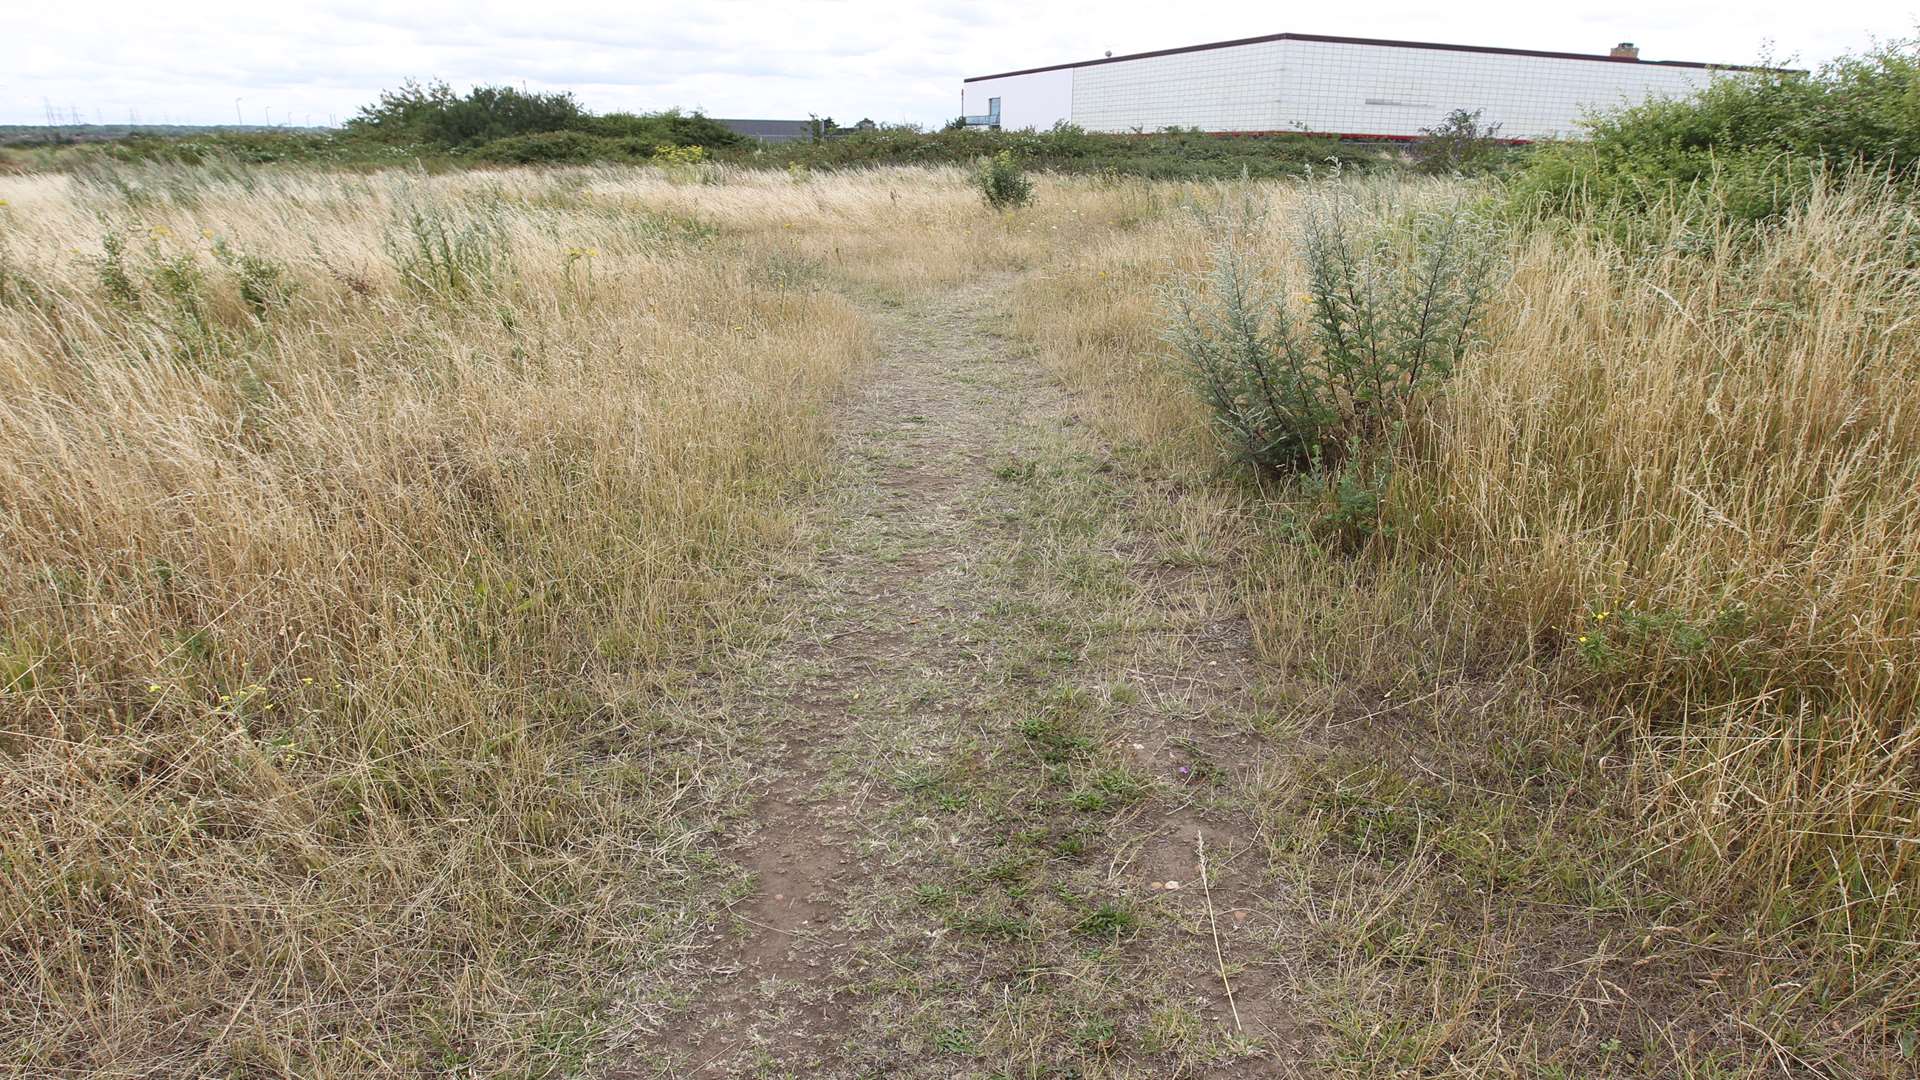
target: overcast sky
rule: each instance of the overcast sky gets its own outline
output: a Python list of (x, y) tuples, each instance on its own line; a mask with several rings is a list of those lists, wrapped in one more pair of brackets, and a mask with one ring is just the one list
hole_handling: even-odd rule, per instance
[(1920, 0), (1582, 2), (1449, 4), (1387, 0), (1296, 8), (1268, 3), (1081, 2), (818, 0), (593, 3), (582, 0), (318, 0), (175, 0), (0, 0), (0, 123), (45, 123), (48, 108), (85, 122), (233, 123), (237, 108), (247, 123), (322, 124), (342, 120), (404, 77), (439, 77), (459, 87), (486, 81), (574, 91), (594, 111), (699, 108), (714, 116), (899, 121), (935, 124), (958, 114), (961, 78), (1039, 65), (1285, 31), (1594, 52), (1626, 39), (1637, 42), (1644, 58), (1753, 63), (1765, 53), (1808, 67), (1879, 40), (1913, 37)]

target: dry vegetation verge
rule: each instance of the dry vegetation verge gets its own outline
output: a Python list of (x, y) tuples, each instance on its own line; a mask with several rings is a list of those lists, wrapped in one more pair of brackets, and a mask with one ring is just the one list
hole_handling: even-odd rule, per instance
[(790, 565), (827, 447), (824, 405), (872, 345), (860, 315), (828, 285), (902, 293), (1035, 262), (1051, 243), (1044, 222), (1002, 223), (980, 213), (957, 170), (894, 170), (819, 179), (693, 167), (365, 177), (267, 169), (134, 166), (71, 177), (8, 178), (0, 191), (0, 462), (0, 783), (0, 1056), (23, 1067), (118, 1074), (350, 1075), (461, 1068), (546, 1075), (575, 1071), (605, 1034), (605, 1000), (623, 972), (673, 963), (732, 881), (705, 838), (740, 807), (758, 764), (742, 759), (743, 721), (677, 707), (691, 686), (780, 631), (761, 618), (763, 595)]
[(0, 755), (0, 1056), (17, 1065), (115, 1073), (343, 1074), (484, 1063), (490, 1073), (562, 1071), (585, 1050), (605, 968), (672, 945), (665, 900), (690, 871), (685, 841), (729, 794), (725, 761), (704, 732), (664, 727), (646, 704), (690, 664), (717, 660), (756, 603), (752, 586), (793, 525), (782, 503), (814, 474), (823, 451), (821, 405), (868, 343), (847, 305), (719, 237), (713, 224), (648, 205), (667, 183), (655, 173), (370, 178), (263, 173), (223, 178), (176, 170), (142, 186), (91, 188), (56, 178), (6, 181), (0, 223)]
[[(1244, 566), (1246, 596), (1262, 649), (1317, 743), (1315, 779), (1270, 807), (1301, 838), (1288, 851), (1329, 888), (1378, 861), (1383, 938), (1331, 964), (1327, 985), (1337, 1060), (1363, 1074), (1434, 1068), (1475, 1072), (1896, 1075), (1914, 1066), (1920, 973), (1915, 961), (1915, 699), (1917, 471), (1912, 210), (1899, 193), (1865, 183), (1829, 192), (1768, 228), (1707, 227), (1656, 211), (1631, 245), (1561, 226), (1520, 224), (1510, 235), (1514, 274), (1494, 301), (1480, 353), (1411, 417), (1371, 540), (1349, 555), (1328, 526), (1336, 493), (1313, 484), (1245, 489), (1235, 515), (1258, 547)], [(1171, 214), (1068, 254), (1023, 297), (1019, 323), (1044, 360), (1097, 403), (1108, 430), (1155, 453), (1165, 469), (1216, 486), (1226, 479), (1211, 423), (1163, 341), (1169, 306), (1149, 299), (1205, 265), (1208, 235), (1197, 214)], [(1251, 241), (1296, 276), (1295, 188), (1265, 189), (1271, 211)], [(1243, 197), (1238, 190), (1194, 188), (1180, 196), (1204, 211)], [(1432, 872), (1425, 880), (1393, 876), (1409, 864)], [(1395, 181), (1403, 200), (1426, 187)]]
[(1652, 252), (1627, 252), (1596, 238), (1529, 237), (1486, 361), (1468, 369), (1425, 428), (1403, 498), (1422, 515), (1422, 539), (1462, 560), (1480, 602), (1514, 629), (1541, 642), (1572, 685), (1590, 693), (1638, 752), (1634, 788), (1654, 837), (1675, 847), (1692, 892), (1754, 912), (1761, 928), (1829, 936), (1850, 967), (1912, 948), (1920, 865), (1914, 858), (1920, 673), (1913, 663), (1920, 627), (1920, 407), (1911, 369), (1920, 344), (1920, 282), (1912, 269), (1920, 222), (1899, 193), (1865, 185), (1822, 195), (1761, 235), (1697, 229)]

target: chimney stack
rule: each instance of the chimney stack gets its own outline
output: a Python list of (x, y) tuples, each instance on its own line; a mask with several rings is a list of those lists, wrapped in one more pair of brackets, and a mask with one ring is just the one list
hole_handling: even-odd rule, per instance
[(1639, 59), (1639, 48), (1631, 42), (1621, 42), (1610, 50), (1610, 57), (1624, 59)]

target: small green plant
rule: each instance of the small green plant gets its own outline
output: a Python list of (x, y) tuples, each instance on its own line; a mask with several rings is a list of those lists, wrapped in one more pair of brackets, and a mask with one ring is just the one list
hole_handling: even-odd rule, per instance
[(1000, 480), (1017, 483), (1027, 483), (1033, 481), (1037, 475), (1038, 462), (1032, 460), (1025, 461), (1011, 461), (995, 466), (992, 471), (994, 476)]
[(1084, 716), (1088, 704), (1083, 696), (1070, 687), (1061, 687), (1049, 693), (1038, 711), (1017, 721), (1014, 726), (1017, 733), (1025, 738), (1029, 750), (1043, 763), (1057, 765), (1081, 759), (1098, 744), (1087, 731)]
[(1714, 645), (1737, 642), (1748, 629), (1749, 617), (1745, 607), (1736, 603), (1725, 606), (1706, 618), (1690, 618), (1677, 611), (1632, 609), (1598, 610), (1588, 614), (1573, 636), (1576, 653), (1594, 671), (1619, 677), (1637, 670), (1650, 676), (1671, 677), (1673, 672), (1702, 660), (1712, 660), (1724, 669), (1731, 667), (1730, 657), (1709, 655)]
[(969, 1054), (974, 1052), (974, 1039), (965, 1029), (949, 1027), (935, 1033), (933, 1043), (936, 1049), (944, 1053), (961, 1054)]
[(4, 247), (0, 247), (0, 306), (29, 308), (34, 307), (44, 307), (49, 301), (46, 291), (19, 266)]
[(0, 694), (30, 691), (36, 687), (36, 672), (47, 659), (42, 651), (8, 639), (0, 639)]
[(1081, 812), (1098, 813), (1116, 810), (1141, 798), (1148, 792), (1148, 785), (1144, 778), (1126, 768), (1105, 769), (1092, 776), (1086, 785), (1070, 793), (1067, 797), (1068, 805)]
[(153, 282), (159, 294), (167, 299), (185, 316), (197, 322), (204, 319), (203, 295), (205, 280), (201, 267), (190, 254), (180, 253), (162, 257), (155, 251), (152, 272)]
[(1074, 928), (1076, 932), (1096, 939), (1116, 940), (1131, 933), (1138, 926), (1138, 919), (1132, 912), (1117, 904), (1109, 903), (1094, 909), (1079, 921)]
[(1081, 1024), (1075, 1031), (1073, 1037), (1074, 1042), (1086, 1048), (1102, 1051), (1112, 1049), (1117, 1041), (1117, 1024), (1113, 1019), (1106, 1017), (1094, 1017)]
[(677, 166), (698, 165), (706, 162), (709, 158), (705, 147), (697, 145), (682, 146), (668, 145), (656, 145), (653, 150), (651, 160), (655, 165)]
[(1031, 205), (1033, 198), (1033, 184), (1010, 150), (1002, 149), (984, 161), (975, 176), (975, 181), (987, 204), (995, 210), (1010, 210)]
[(593, 289), (594, 279), (593, 269), (595, 260), (600, 254), (597, 248), (589, 247), (573, 247), (568, 250), (565, 261), (566, 279), (570, 288), (574, 290), (576, 295), (590, 295)]
[(215, 239), (213, 246), (215, 256), (236, 278), (242, 299), (257, 318), (264, 320), (270, 311), (284, 305), (291, 295), (292, 286), (284, 266), (269, 258), (236, 250), (223, 239)]
[(124, 307), (137, 307), (139, 303), (139, 292), (126, 266), (126, 240), (117, 230), (108, 229), (102, 237), (102, 254), (96, 259), (95, 267), (102, 289), (113, 302)]
[(971, 936), (986, 938), (997, 938), (1009, 941), (1023, 941), (1033, 936), (1034, 928), (1027, 920), (1010, 915), (1000, 914), (966, 914), (949, 919), (949, 925), (957, 932)]
[(1307, 478), (1319, 499), (1316, 515), (1308, 525), (1316, 538), (1341, 547), (1356, 547), (1372, 536), (1391, 532), (1382, 514), (1387, 486), (1391, 478), (1391, 463), (1385, 455), (1354, 455)]
[(156, 242), (150, 250), (147, 270), (149, 295), (155, 302), (152, 311), (168, 316), (168, 325), (178, 358), (198, 364), (208, 363), (222, 354), (232, 341), (214, 317), (207, 300), (207, 278), (204, 268), (193, 253), (181, 250), (166, 255)]

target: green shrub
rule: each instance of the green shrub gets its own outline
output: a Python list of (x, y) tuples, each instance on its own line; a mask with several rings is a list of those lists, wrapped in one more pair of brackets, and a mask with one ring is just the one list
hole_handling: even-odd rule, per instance
[(288, 130), (284, 132), (205, 132), (181, 139), (138, 134), (103, 144), (101, 152), (114, 161), (196, 165), (211, 162), (232, 162), (250, 164), (326, 161), (337, 157), (338, 141), (336, 135)]
[(1033, 199), (1033, 184), (1009, 150), (1002, 150), (983, 162), (976, 174), (975, 181), (988, 205), (997, 210), (1007, 210), (1030, 205)]
[(448, 149), (478, 149), (483, 160), (516, 163), (546, 163), (646, 159), (646, 153), (633, 153), (632, 144), (719, 148), (741, 145), (742, 137), (703, 115), (670, 110), (653, 114), (612, 113), (597, 116), (587, 112), (570, 93), (535, 93), (504, 86), (478, 86), (459, 96), (444, 82), (422, 84), (409, 80), (397, 90), (383, 92), (378, 101), (347, 122), (349, 135), (382, 142), (420, 143)]
[(1499, 159), (1503, 147), (1499, 139), (1500, 124), (1484, 122), (1484, 110), (1454, 109), (1438, 125), (1421, 130), (1422, 138), (1414, 144), (1412, 154), (1417, 170), (1430, 175), (1468, 174), (1485, 171)]
[(1027, 167), (1074, 174), (1135, 176), (1167, 179), (1300, 177), (1331, 166), (1355, 174), (1389, 166), (1398, 153), (1378, 146), (1307, 135), (1225, 136), (1188, 132), (1136, 134), (1093, 133), (1066, 123), (1043, 131), (997, 131), (980, 128), (950, 128), (928, 133), (909, 126), (878, 126), (869, 130), (836, 131), (815, 141), (756, 146), (742, 152), (755, 162), (796, 163), (815, 169), (897, 164), (971, 164), (1006, 150)]
[(631, 139), (654, 146), (703, 147), (710, 150), (744, 145), (747, 140), (718, 122), (698, 113), (684, 114), (675, 108), (663, 112), (643, 115), (621, 112), (582, 117), (574, 124), (577, 130), (611, 139)]
[(608, 160), (620, 160), (626, 157), (618, 141), (574, 131), (552, 131), (506, 137), (488, 142), (475, 150), (473, 156), (480, 161), (502, 164), (579, 164)]
[(818, 140), (771, 144), (743, 138), (707, 117), (670, 110), (655, 114), (558, 112), (555, 130), (505, 133), (478, 142), (444, 143), (445, 125), (429, 118), (441, 97), (421, 89), (402, 105), (391, 100), (370, 110), (383, 113), (377, 122), (357, 118), (342, 132), (209, 133), (185, 138), (142, 137), (39, 151), (26, 168), (77, 173), (104, 165), (195, 165), (228, 168), (241, 176), (249, 163), (312, 163), (351, 168), (378, 168), (401, 165), (437, 170), (475, 161), (493, 164), (571, 164), (650, 161), (655, 146), (704, 147), (715, 159), (752, 165), (823, 170), (897, 164), (967, 166), (1007, 149), (1026, 168), (1110, 178), (1215, 179), (1302, 177), (1331, 168), (1350, 175), (1392, 168), (1400, 151), (1374, 145), (1306, 135), (1224, 136), (1187, 131), (1134, 134), (1093, 133), (1065, 123), (1045, 131), (999, 131), (965, 128), (926, 132), (906, 125), (826, 129)]
[(1304, 196), (1297, 239), (1304, 267), (1278, 274), (1246, 238), (1259, 234), (1264, 211), (1249, 197), (1215, 220), (1209, 271), (1168, 294), (1173, 315), (1167, 335), (1234, 453), (1259, 468), (1280, 472), (1319, 471), (1346, 478), (1342, 502), (1349, 510), (1372, 505), (1349, 460), (1383, 447), (1413, 396), (1449, 375), (1471, 350), (1499, 265), (1491, 229), (1458, 201), (1406, 208), (1351, 184), (1337, 184)]
[(1531, 212), (1632, 212), (1665, 202), (1737, 221), (1769, 220), (1802, 203), (1822, 177), (1864, 167), (1911, 178), (1920, 167), (1920, 62), (1914, 42), (1902, 42), (1859, 56), (1845, 56), (1812, 73), (1773, 70), (1721, 73), (1695, 95), (1677, 100), (1658, 99), (1588, 120), (1585, 140), (1542, 146), (1512, 186), (1515, 203)]
[(95, 261), (95, 268), (102, 290), (113, 303), (130, 308), (140, 306), (140, 293), (128, 269), (125, 238), (116, 230), (109, 227), (102, 236), (102, 253)]
[(581, 164), (605, 162), (696, 164), (710, 160), (709, 150), (703, 145), (650, 140), (637, 136), (612, 137), (598, 136), (576, 131), (559, 131), (509, 137), (492, 141), (472, 151), (474, 159), (497, 164)]
[(378, 103), (365, 107), (347, 122), (350, 130), (387, 141), (423, 142), (446, 147), (471, 147), (509, 136), (564, 130), (574, 127), (587, 115), (570, 92), (536, 93), (505, 86), (476, 86), (463, 96), (455, 94), (446, 82), (436, 81), (423, 85), (410, 79), (398, 89), (381, 93)]
[(0, 246), (0, 305), (29, 309), (46, 309), (52, 304), (52, 298), (47, 288), (15, 261), (14, 255), (4, 246)]

